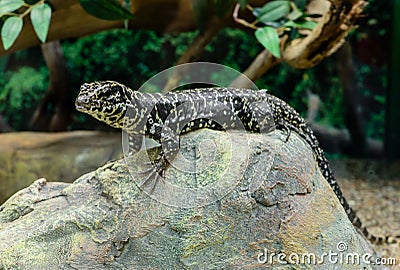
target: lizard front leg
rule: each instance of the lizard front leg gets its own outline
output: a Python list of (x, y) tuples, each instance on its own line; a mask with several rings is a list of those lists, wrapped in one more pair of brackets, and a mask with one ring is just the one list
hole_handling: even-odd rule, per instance
[(169, 166), (179, 151), (179, 136), (170, 128), (166, 126), (161, 129), (160, 133), (160, 137), (157, 141), (162, 145), (157, 148), (158, 152), (155, 157), (150, 159), (149, 161), (144, 164), (150, 168), (143, 171), (139, 173), (146, 176), (140, 187), (147, 188), (151, 187), (149, 191), (151, 195), (159, 181), (159, 180), (164, 181), (165, 171)]

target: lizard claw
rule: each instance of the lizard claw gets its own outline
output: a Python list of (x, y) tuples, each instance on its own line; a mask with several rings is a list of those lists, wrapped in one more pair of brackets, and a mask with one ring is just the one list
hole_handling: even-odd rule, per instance
[(285, 130), (287, 134), (286, 135), (285, 142), (288, 142), (289, 139), (291, 134), (291, 130), (289, 126), (290, 125), (286, 123), (286, 122), (282, 120), (281, 119), (280, 124), (283, 130)]
[(167, 165), (164, 155), (161, 152), (154, 161), (150, 161), (145, 163), (146, 166), (149, 166), (149, 168), (139, 172), (140, 175), (147, 175), (147, 176), (139, 187), (144, 188), (150, 184), (148, 183), (152, 183), (151, 189), (150, 190), (150, 194), (152, 194), (156, 186), (159, 179), (160, 178), (164, 178), (165, 172)]
[(141, 183), (140, 188), (147, 189), (146, 186), (148, 186), (150, 183), (151, 185), (151, 189), (150, 187), (149, 193), (152, 194), (155, 188), (160, 177), (160, 175), (156, 168), (152, 168), (148, 174), (148, 175), (144, 180), (142, 184)]

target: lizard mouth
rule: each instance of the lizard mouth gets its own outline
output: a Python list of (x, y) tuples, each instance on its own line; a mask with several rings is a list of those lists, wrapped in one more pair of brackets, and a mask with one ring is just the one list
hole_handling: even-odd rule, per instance
[(88, 111), (88, 105), (89, 103), (87, 98), (81, 97), (78, 96), (78, 97), (75, 102), (75, 106), (78, 111), (84, 112)]

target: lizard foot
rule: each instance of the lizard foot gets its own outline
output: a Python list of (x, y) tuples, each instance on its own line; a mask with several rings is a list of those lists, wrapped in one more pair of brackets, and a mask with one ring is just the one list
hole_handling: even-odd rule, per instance
[(151, 187), (149, 192), (152, 194), (157, 184), (160, 179), (162, 180), (164, 177), (165, 170), (167, 166), (167, 163), (163, 154), (164, 153), (160, 153), (155, 159), (155, 160), (144, 163), (146, 164), (144, 165), (149, 167), (149, 168), (139, 172), (139, 174), (144, 176), (146, 177), (140, 186), (141, 188), (145, 189), (149, 189), (145, 187)]

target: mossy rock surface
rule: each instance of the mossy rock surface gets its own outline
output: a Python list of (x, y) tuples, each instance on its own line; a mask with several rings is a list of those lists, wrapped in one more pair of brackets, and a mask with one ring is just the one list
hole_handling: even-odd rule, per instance
[[(345, 243), (347, 253), (373, 253), (370, 247), (352, 226), (340, 204), (316, 165), (311, 148), (293, 132), (289, 141), (285, 142), (286, 134), (278, 131), (267, 134), (247, 134), (240, 132), (227, 133), (210, 130), (200, 130), (183, 136), (181, 154), (166, 172), (164, 180), (158, 180), (151, 196), (147, 191), (152, 182), (144, 180), (146, 175), (140, 173), (144, 168), (145, 150), (132, 158), (109, 163), (98, 169), (79, 178), (73, 184), (48, 182), (44, 179), (37, 180), (29, 187), (18, 192), (0, 207), (0, 268), (5, 269), (266, 269), (336, 269), (375, 269), (366, 264), (332, 264), (326, 259), (318, 266), (306, 263), (290, 263), (289, 254), (314, 254), (318, 258), (329, 251), (339, 253), (337, 243)], [(269, 254), (285, 254), (284, 263), (275, 256), (273, 261), (262, 262), (265, 251)], [(146, 181), (143, 190), (139, 185)]]

